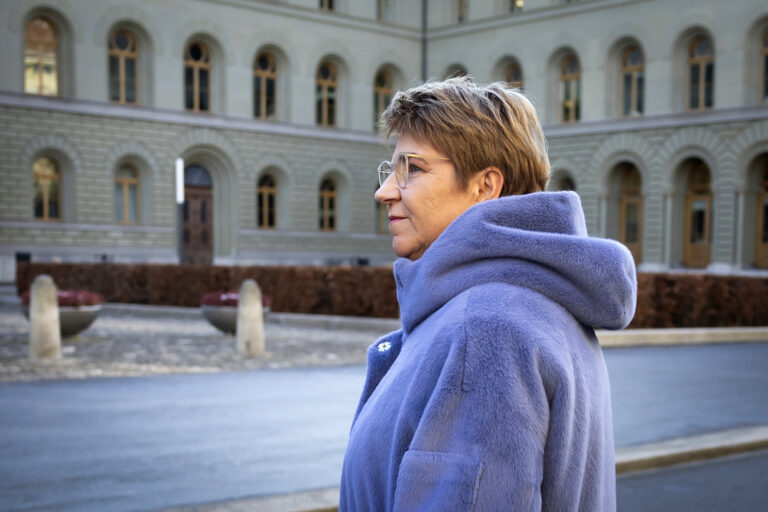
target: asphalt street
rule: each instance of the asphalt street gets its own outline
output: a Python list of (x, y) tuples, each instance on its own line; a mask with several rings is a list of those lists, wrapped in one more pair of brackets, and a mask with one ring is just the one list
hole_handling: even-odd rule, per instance
[[(348, 430), (364, 377), (363, 366), (275, 370), (230, 373), (0, 384), (0, 511), (140, 511), (265, 494), (289, 492), (337, 485)], [(605, 350), (611, 376), (616, 445), (623, 446), (750, 424), (768, 424), (768, 365), (768, 344), (721, 345), (616, 349)], [(652, 478), (637, 484), (638, 488), (664, 484)]]

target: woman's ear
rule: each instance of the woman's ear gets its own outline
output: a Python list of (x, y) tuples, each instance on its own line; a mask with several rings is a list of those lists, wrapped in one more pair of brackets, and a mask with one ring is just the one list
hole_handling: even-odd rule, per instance
[(504, 177), (500, 170), (496, 167), (488, 167), (471, 177), (472, 187), (476, 194), (476, 202), (480, 202), (500, 197), (504, 182)]

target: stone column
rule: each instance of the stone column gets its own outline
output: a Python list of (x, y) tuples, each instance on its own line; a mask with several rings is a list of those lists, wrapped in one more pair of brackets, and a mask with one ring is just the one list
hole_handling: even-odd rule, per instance
[(252, 356), (264, 355), (265, 347), (263, 327), (263, 312), (261, 291), (255, 280), (247, 279), (242, 284), (239, 291), (236, 334), (238, 351)]
[(57, 298), (57, 289), (51, 277), (47, 275), (38, 275), (32, 285), (30, 295), (30, 308), (29, 312), (30, 322), (30, 340), (29, 351), (30, 359), (37, 361), (53, 361), (61, 358), (61, 342), (59, 312)]

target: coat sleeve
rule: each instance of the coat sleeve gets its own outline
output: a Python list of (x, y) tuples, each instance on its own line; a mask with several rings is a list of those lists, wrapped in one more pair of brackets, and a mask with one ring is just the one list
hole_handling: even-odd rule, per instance
[(541, 488), (550, 410), (540, 364), (539, 346), (529, 328), (513, 319), (482, 313), (465, 319), (463, 329), (451, 342), (464, 352), (454, 359), (461, 362), (460, 371), (444, 370), (418, 424), (413, 440), (400, 465), (395, 495), (394, 510), (470, 510), (481, 511), (504, 510), (527, 511), (542, 510)]

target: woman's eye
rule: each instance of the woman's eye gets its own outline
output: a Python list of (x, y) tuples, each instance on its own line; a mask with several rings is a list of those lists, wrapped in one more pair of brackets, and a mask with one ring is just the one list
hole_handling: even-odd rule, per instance
[(409, 173), (415, 173), (424, 172), (424, 169), (416, 165), (411, 165), (413, 164), (409, 165)]

